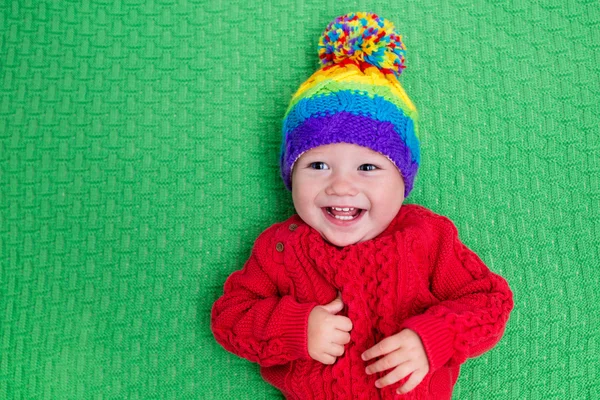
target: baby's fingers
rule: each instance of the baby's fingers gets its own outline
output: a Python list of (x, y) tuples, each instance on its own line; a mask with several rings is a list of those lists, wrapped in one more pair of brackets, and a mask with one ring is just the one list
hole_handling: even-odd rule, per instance
[(329, 354), (323, 354), (318, 357), (317, 361), (319, 361), (323, 364), (330, 365), (334, 364), (337, 358)]
[(347, 332), (351, 331), (353, 327), (351, 320), (349, 318), (342, 316), (336, 316), (335, 327), (337, 329)]
[(344, 346), (332, 343), (326, 351), (328, 354), (335, 357), (339, 357), (343, 355), (345, 350)]
[(401, 351), (395, 351), (373, 363), (367, 367), (365, 371), (368, 375), (387, 370), (396, 367), (405, 362), (409, 360), (409, 359), (405, 353)]
[(336, 330), (333, 335), (332, 338), (332, 342), (337, 344), (344, 345), (350, 342), (351, 338), (350, 334), (347, 332), (339, 330)]
[(398, 335), (394, 335), (384, 339), (369, 349), (364, 352), (361, 357), (365, 361), (384, 355), (396, 350), (400, 347), (401, 341), (398, 337)]
[(397, 382), (401, 380), (410, 374), (415, 371), (415, 367), (409, 361), (398, 366), (393, 370), (382, 378), (376, 381), (375, 384), (376, 387), (381, 388), (386, 386)]
[(427, 373), (428, 372), (421, 369), (417, 369), (419, 370), (414, 371), (407, 381), (406, 381), (404, 385), (397, 389), (397, 394), (406, 394), (412, 390), (423, 380)]

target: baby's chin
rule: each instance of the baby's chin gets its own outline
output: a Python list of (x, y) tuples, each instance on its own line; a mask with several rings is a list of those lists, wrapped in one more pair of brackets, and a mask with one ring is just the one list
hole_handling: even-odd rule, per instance
[(330, 244), (337, 247), (345, 247), (354, 244), (358, 243), (358, 241), (346, 240), (347, 241), (341, 240), (331, 240), (326, 237), (327, 236), (322, 235), (325, 241)]
[(370, 236), (357, 238), (355, 235), (333, 235), (329, 236), (321, 232), (321, 235), (326, 242), (337, 247), (344, 247), (362, 242), (371, 239)]

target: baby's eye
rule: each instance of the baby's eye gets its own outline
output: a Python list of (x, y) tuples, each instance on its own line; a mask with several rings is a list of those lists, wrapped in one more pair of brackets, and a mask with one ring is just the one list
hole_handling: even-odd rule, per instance
[(373, 171), (377, 169), (378, 169), (375, 165), (371, 164), (364, 164), (359, 167), (359, 170), (364, 171)]
[(326, 163), (322, 162), (313, 162), (310, 164), (310, 168), (320, 170), (328, 169), (328, 167)]

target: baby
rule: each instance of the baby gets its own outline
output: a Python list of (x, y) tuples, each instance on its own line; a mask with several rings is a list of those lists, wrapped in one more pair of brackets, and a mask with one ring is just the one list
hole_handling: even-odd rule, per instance
[(215, 302), (212, 312), (212, 330), (218, 342), (226, 349), (261, 366), (261, 375), (290, 399), (392, 399), (450, 399), (462, 363), (492, 348), (500, 340), (513, 305), (512, 294), (506, 281), (489, 270), (477, 255), (461, 243), (453, 222), (420, 206), (402, 204), (411, 191), (420, 161), (416, 110), (397, 79), (404, 68), (405, 47), (390, 22), (371, 13), (350, 13), (330, 22), (319, 42), (319, 56), (324, 65), (296, 91), (284, 119), (281, 173), (287, 188), (291, 189), (296, 215), (265, 230), (256, 241), (250, 257), (243, 269), (232, 274), (225, 283), (224, 295)]

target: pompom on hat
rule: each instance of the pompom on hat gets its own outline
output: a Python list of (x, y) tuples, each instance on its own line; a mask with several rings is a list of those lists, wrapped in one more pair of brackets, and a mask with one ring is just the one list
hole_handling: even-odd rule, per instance
[(303, 153), (315, 147), (336, 143), (350, 143), (369, 148), (388, 157), (400, 171), (405, 183), (405, 198), (411, 192), (420, 161), (420, 153), (417, 126), (417, 110), (398, 81), (398, 77), (405, 68), (405, 47), (401, 37), (394, 30), (393, 24), (373, 13), (357, 12), (338, 17), (327, 26), (319, 41), (318, 52), (323, 66), (301, 85), (292, 98), (283, 121), (283, 140), (280, 159), (281, 174), (287, 188), (291, 190), (291, 175), (294, 164)]

